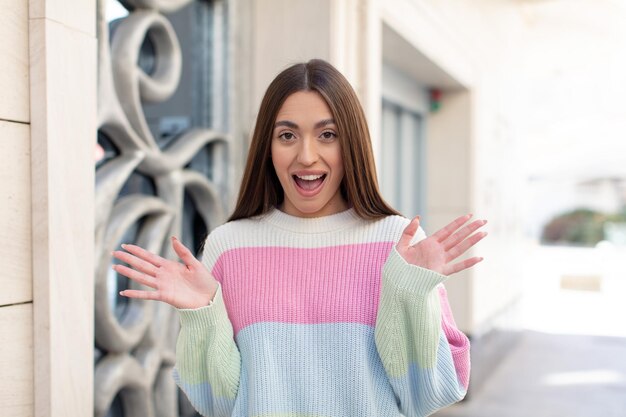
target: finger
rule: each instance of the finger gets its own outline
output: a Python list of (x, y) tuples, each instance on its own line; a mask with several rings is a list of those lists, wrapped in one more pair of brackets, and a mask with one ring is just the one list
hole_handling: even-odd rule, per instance
[(146, 250), (139, 246), (131, 244), (121, 244), (122, 248), (136, 256), (148, 262), (157, 267), (159, 267), (168, 262), (168, 260), (151, 252)]
[(184, 264), (188, 266), (195, 266), (199, 261), (195, 257), (191, 251), (179, 241), (176, 237), (172, 236), (171, 241), (172, 241), (172, 245), (175, 251)]
[(487, 236), (488, 232), (480, 232), (471, 236), (453, 248), (446, 252), (446, 262), (450, 262), (460, 256), (481, 240)]
[(483, 260), (485, 258), (479, 257), (473, 257), (468, 259), (458, 262), (454, 264), (447, 264), (444, 268), (443, 275), (448, 276), (472, 267)]
[(456, 219), (443, 228), (436, 232), (433, 236), (437, 241), (441, 242), (450, 236), (454, 232), (458, 229), (472, 217), (472, 214), (467, 214)]
[(138, 299), (152, 300), (161, 301), (160, 294), (158, 291), (154, 291), (132, 290), (122, 290), (119, 294), (126, 297)]
[(113, 251), (112, 254), (114, 257), (130, 265), (134, 268), (144, 273), (154, 277), (156, 275), (158, 268), (152, 264), (141, 259), (129, 253), (121, 251)]
[(118, 273), (140, 284), (156, 289), (157, 285), (156, 279), (146, 274), (137, 271), (131, 268), (127, 267), (123, 265), (113, 265), (112, 268), (114, 270)]
[(419, 225), (420, 218), (421, 217), (417, 216), (411, 220), (411, 221), (404, 230), (398, 242), (398, 246), (403, 247), (408, 247), (411, 241), (418, 229)]
[(465, 239), (475, 231), (487, 223), (487, 220), (476, 220), (467, 225), (446, 239), (443, 243), (446, 251), (452, 248)]

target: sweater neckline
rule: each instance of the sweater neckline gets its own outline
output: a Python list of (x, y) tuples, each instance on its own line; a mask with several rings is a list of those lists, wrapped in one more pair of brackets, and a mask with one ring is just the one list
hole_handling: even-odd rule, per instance
[(306, 218), (290, 215), (274, 207), (263, 218), (269, 223), (282, 229), (297, 233), (305, 233), (310, 234), (331, 232), (341, 230), (356, 223), (360, 218), (356, 213), (353, 208), (337, 213), (320, 217)]

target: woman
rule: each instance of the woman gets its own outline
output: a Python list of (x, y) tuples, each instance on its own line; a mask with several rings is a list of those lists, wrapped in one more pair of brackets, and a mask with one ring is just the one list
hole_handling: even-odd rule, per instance
[(476, 231), (487, 222), (462, 216), (428, 238), (419, 226), (419, 217), (409, 221), (390, 208), (379, 195), (368, 129), (361, 106), (350, 84), (333, 66), (319, 59), (288, 67), (273, 80), (262, 101), (235, 210), (228, 222), (212, 231), (205, 243), (201, 263), (174, 237), (171, 243), (184, 264), (168, 260), (133, 245), (122, 245), (127, 252), (117, 251), (113, 255), (133, 267), (114, 265), (116, 271), (154, 290), (122, 290), (124, 296), (167, 302), (179, 310), (181, 325), (174, 378), (200, 413), (209, 416), (425, 416), (464, 397), (469, 379), (469, 340), (455, 327), (442, 282), (451, 274), (472, 267), (483, 258), (453, 261), (487, 235)]

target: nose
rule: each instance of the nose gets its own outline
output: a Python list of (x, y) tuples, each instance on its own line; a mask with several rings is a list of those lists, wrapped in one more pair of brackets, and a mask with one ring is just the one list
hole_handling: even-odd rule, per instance
[(298, 152), (297, 161), (301, 164), (305, 166), (309, 166), (314, 164), (319, 158), (316, 139), (308, 137), (301, 141), (301, 145)]

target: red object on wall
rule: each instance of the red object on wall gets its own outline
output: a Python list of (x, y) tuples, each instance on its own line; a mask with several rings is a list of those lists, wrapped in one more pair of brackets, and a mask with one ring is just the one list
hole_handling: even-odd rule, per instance
[(441, 106), (441, 102), (442, 92), (440, 89), (432, 88), (434, 89), (430, 89), (430, 108), (431, 112), (435, 112), (439, 110)]

